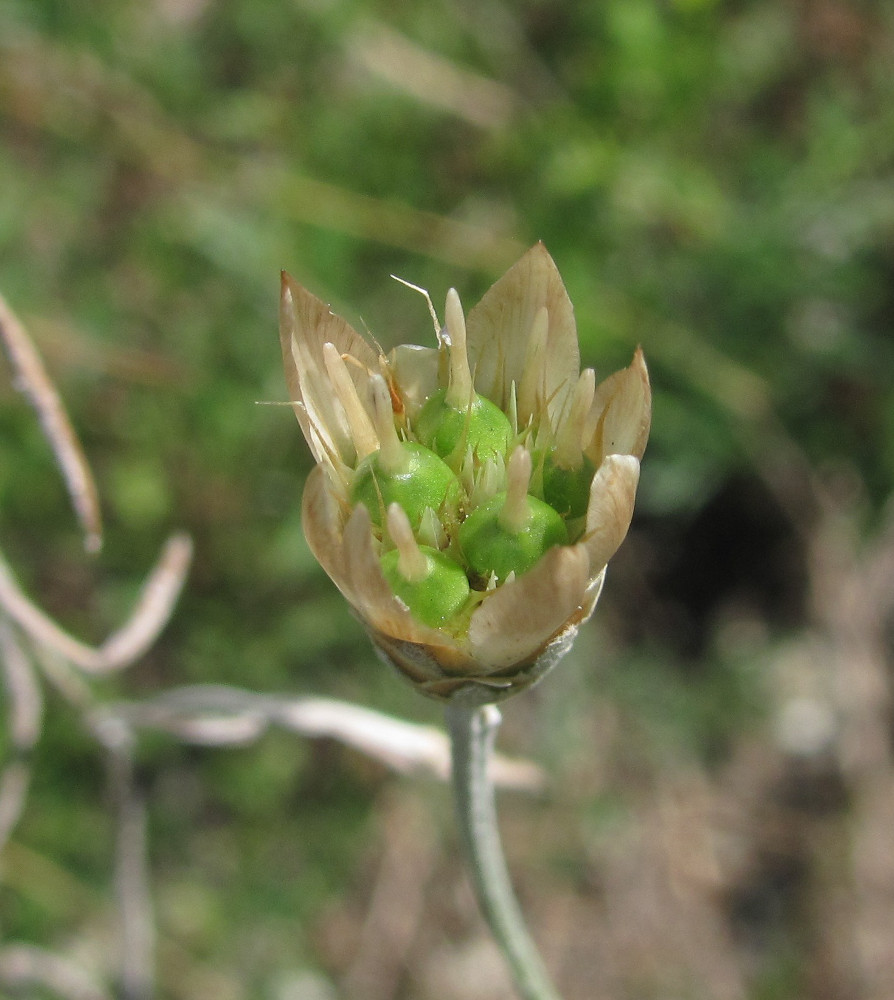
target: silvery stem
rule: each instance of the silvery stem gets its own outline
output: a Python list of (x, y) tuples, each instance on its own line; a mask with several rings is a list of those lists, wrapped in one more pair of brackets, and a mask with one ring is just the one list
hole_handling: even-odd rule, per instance
[(501, 717), (495, 705), (469, 706), (454, 698), (447, 702), (446, 719), (451, 739), (453, 788), (463, 850), (480, 907), (510, 968), (521, 996), (526, 1000), (561, 1000), (550, 981), (536, 948), (529, 935), (511, 886), (499, 836), (493, 786), (487, 771)]

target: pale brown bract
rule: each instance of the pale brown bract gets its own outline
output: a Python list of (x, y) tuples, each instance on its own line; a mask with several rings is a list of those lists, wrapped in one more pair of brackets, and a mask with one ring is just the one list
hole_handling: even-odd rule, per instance
[[(306, 483), (303, 505), (303, 527), (312, 552), (346, 598), (382, 656), (427, 695), (443, 699), (460, 697), (472, 703), (496, 701), (527, 687), (544, 675), (570, 646), (579, 626), (591, 616), (602, 586), (606, 565), (625, 537), (632, 517), (640, 465), (650, 428), (651, 396), (644, 358), (638, 348), (630, 365), (599, 384), (583, 421), (579, 447), (595, 467), (586, 514), (574, 543), (550, 548), (529, 571), (486, 592), (461, 632), (422, 625), (390, 590), (379, 565), (380, 544), (365, 506), (349, 503), (353, 469), (375, 444), (369, 382), (372, 375), (382, 375), (390, 387), (397, 425), (411, 435), (413, 415), (443, 380), (445, 337), (439, 349), (402, 346), (384, 358), (320, 300), (283, 273), (281, 304), (281, 339), (287, 383), (298, 420), (317, 463)], [(581, 368), (572, 306), (555, 264), (543, 245), (537, 243), (492, 287), (466, 317), (467, 350), (476, 390), (510, 414), (517, 435), (540, 443), (557, 440), (571, 407)]]

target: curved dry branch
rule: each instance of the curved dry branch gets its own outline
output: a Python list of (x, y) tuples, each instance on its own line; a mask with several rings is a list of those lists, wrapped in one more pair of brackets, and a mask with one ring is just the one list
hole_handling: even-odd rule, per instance
[(9, 732), (13, 746), (17, 751), (24, 752), (31, 749), (37, 741), (41, 727), (43, 707), (41, 692), (32, 667), (11, 625), (4, 617), (0, 617), (0, 663), (9, 706)]
[(0, 556), (0, 608), (35, 642), (54, 651), (88, 674), (105, 674), (128, 667), (149, 648), (168, 621), (185, 580), (192, 554), (192, 541), (186, 534), (174, 534), (165, 544), (155, 566), (150, 573), (128, 620), (99, 647), (92, 647), (71, 636), (24, 594), (5, 560)]
[[(447, 780), (450, 773), (450, 749), (446, 734), (434, 727), (414, 724), (353, 704), (327, 698), (262, 695), (227, 686), (201, 685), (173, 689), (142, 702), (120, 702), (99, 709), (95, 725), (113, 727), (121, 722), (130, 727), (159, 729), (190, 743), (209, 746), (240, 745), (255, 741), (271, 726), (277, 726), (310, 738), (332, 738), (364, 753), (400, 773), (423, 773)], [(493, 759), (492, 779), (498, 785), (525, 791), (539, 791), (545, 779), (540, 768), (529, 762), (497, 755)]]
[(23, 811), (30, 783), (31, 770), (25, 756), (35, 744), (40, 734), (43, 702), (40, 690), (30, 663), (16, 636), (13, 628), (5, 618), (0, 617), (0, 660), (8, 708), (7, 724), (10, 741), (15, 755), (0, 772), (0, 851), (4, 847)]
[(89, 552), (97, 552), (102, 546), (102, 530), (101, 515), (96, 486), (88, 462), (59, 395), (55, 388), (33, 343), (24, 327), (0, 294), (0, 337), (12, 365), (16, 387), (25, 394), (37, 414), (42, 430), (50, 445), (62, 474), (76, 515), (83, 531), (85, 548)]

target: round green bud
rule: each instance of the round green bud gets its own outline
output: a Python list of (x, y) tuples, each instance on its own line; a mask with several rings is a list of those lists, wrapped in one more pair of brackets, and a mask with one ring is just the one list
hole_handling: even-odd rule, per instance
[(533, 566), (550, 547), (567, 543), (567, 532), (562, 518), (547, 504), (531, 496), (524, 498), (529, 510), (528, 523), (517, 532), (508, 529), (501, 522), (500, 515), (506, 501), (506, 493), (496, 494), (492, 500), (470, 513), (459, 529), (459, 543), (471, 569), (484, 579), (494, 572), (499, 580), (504, 580), (510, 572), (520, 575)]
[(546, 459), (543, 470), (543, 493), (545, 502), (564, 517), (572, 519), (584, 516), (588, 509), (590, 488), (595, 474), (595, 469), (592, 463), (586, 456), (582, 456), (581, 466), (573, 469), (564, 468), (555, 464), (550, 457)]
[(470, 589), (464, 570), (447, 556), (426, 546), (420, 546), (419, 550), (426, 562), (427, 574), (419, 581), (410, 581), (401, 574), (398, 565), (400, 556), (397, 550), (386, 552), (381, 558), (382, 571), (393, 591), (407, 606), (412, 614), (420, 623), (434, 627), (440, 627), (445, 624), (461, 609), (469, 595)]
[(400, 447), (404, 460), (396, 470), (383, 468), (379, 451), (370, 454), (359, 464), (355, 472), (351, 492), (352, 502), (365, 504), (374, 524), (381, 524), (383, 511), (392, 503), (398, 503), (405, 511), (414, 529), (418, 527), (425, 509), (429, 507), (437, 511), (445, 501), (458, 502), (460, 491), (459, 483), (449, 466), (431, 450), (413, 442), (401, 442)]
[(493, 402), (476, 393), (468, 409), (457, 409), (445, 400), (447, 389), (441, 389), (428, 398), (417, 417), (414, 426), (417, 435), (422, 442), (443, 457), (451, 456), (460, 444), (463, 456), (469, 446), (480, 460), (484, 461), (498, 454), (505, 454), (512, 435), (511, 426), (507, 417)]

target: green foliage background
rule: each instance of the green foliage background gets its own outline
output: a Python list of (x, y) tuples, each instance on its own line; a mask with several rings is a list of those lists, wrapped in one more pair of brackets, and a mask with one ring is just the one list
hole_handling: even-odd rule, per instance
[[(387, 675), (302, 540), (299, 505), (310, 457), (288, 409), (254, 404), (285, 399), (276, 334), (278, 273), (282, 267), (387, 346), (432, 337), (423, 301), (387, 277), (394, 273), (430, 290), (437, 305), (454, 284), (468, 307), (535, 239), (547, 243), (574, 301), (585, 362), (607, 375), (643, 344), (655, 387), (655, 416), (635, 526), (595, 624), (554, 685), (507, 709), (507, 744), (548, 764), (557, 781), (588, 775), (561, 803), (510, 806), (533, 898), (586, 878), (587, 844), (614, 828), (626, 791), (661, 760), (716, 765), (763, 717), (762, 646), (717, 652), (715, 614), (698, 614), (699, 581), (736, 575), (735, 558), (703, 547), (681, 553), (712, 505), (800, 466), (845, 477), (858, 496), (863, 529), (878, 523), (894, 479), (894, 99), (892, 7), (841, 0), (611, 0), (590, 4), (446, 0), (421, 4), (319, 0), (96, 0), (0, 0), (0, 289), (28, 325), (71, 412), (98, 477), (108, 532), (101, 556), (86, 560), (45, 442), (7, 378), (0, 383), (0, 538), (24, 585), (70, 630), (97, 641), (120, 621), (167, 531), (184, 527), (196, 538), (196, 562), (176, 618), (146, 662), (98, 690), (135, 697), (187, 682), (227, 682), (259, 690), (330, 694), (433, 723), (439, 714)], [(324, 931), (335, 910), (361, 895), (381, 802), (401, 782), (351, 754), (277, 735), (252, 749), (196, 752), (156, 738), (140, 750), (151, 808), (164, 997), (275, 997), (283, 971), (308, 968), (337, 981), (341, 959)], [(29, 806), (16, 837), (18, 863), (0, 887), (3, 936), (52, 943), (101, 929), (111, 843), (99, 757), (71, 711), (52, 701)], [(773, 923), (751, 980), (754, 997), (810, 995), (798, 957), (805, 944), (783, 918)], [(785, 615), (757, 603), (766, 642), (805, 625), (801, 572), (794, 558), (775, 577)], [(608, 703), (630, 724), (613, 753), (614, 779), (594, 778), (592, 727)], [(449, 844), (451, 822), (444, 789), (421, 786), (433, 829)], [(564, 831), (552, 848), (524, 829), (525, 815), (540, 824), (551, 807)], [(798, 534), (785, 513), (770, 505), (793, 549)], [(428, 996), (410, 977), (401, 996)]]

